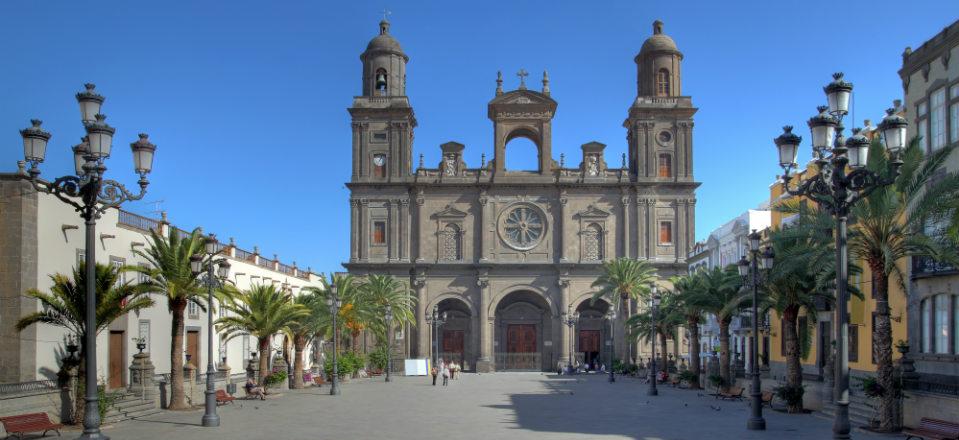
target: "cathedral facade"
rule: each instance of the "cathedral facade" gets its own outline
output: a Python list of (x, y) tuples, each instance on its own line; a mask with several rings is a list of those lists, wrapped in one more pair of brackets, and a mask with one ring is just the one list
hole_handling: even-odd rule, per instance
[[(551, 122), (559, 104), (551, 95), (545, 72), (540, 91), (529, 90), (523, 80), (518, 89), (504, 92), (501, 77), (487, 108), (493, 131), (493, 159), (474, 168), (463, 162), (464, 145), (452, 141), (441, 145), (442, 159), (436, 166), (414, 165), (413, 132), (417, 122), (405, 88), (407, 56), (385, 22), (362, 54), (362, 95), (354, 97), (352, 107), (352, 175), (349, 183), (351, 223), (350, 261), (344, 264), (351, 275), (390, 274), (408, 281), (417, 298), (416, 325), (396, 334), (410, 357), (430, 357), (432, 347), (442, 356), (477, 371), (510, 370), (553, 370), (569, 361), (607, 363), (612, 349), (619, 358), (642, 357), (641, 347), (623, 343), (622, 310), (612, 323), (606, 317), (610, 305), (603, 301), (589, 301), (596, 289), (590, 286), (601, 272), (603, 262), (622, 257), (646, 260), (655, 265), (662, 280), (686, 272), (686, 257), (694, 242), (695, 181), (693, 175), (693, 116), (697, 109), (682, 91), (681, 68), (683, 56), (658, 20), (635, 58), (637, 94), (628, 107), (625, 122), (628, 154), (607, 158), (604, 143), (586, 142), (573, 167), (551, 156)], [(511, 171), (505, 167), (506, 144), (522, 136), (538, 148), (538, 170)], [(431, 326), (434, 310), (447, 318), (441, 325)], [(641, 304), (628, 304), (628, 314), (645, 307)]]

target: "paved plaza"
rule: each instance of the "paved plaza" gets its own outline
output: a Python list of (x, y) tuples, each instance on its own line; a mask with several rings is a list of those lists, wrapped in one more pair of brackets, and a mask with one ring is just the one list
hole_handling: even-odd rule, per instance
[[(396, 377), (393, 383), (383, 383), (383, 378), (355, 380), (343, 386), (343, 395), (335, 397), (327, 395), (329, 388), (286, 391), (265, 401), (241, 401), (219, 409), (223, 426), (213, 429), (199, 426), (202, 411), (167, 412), (105, 428), (105, 433), (114, 439), (256, 439), (273, 438), (296, 439), (383, 439), (388, 440), (473, 439), (493, 440), (545, 439), (633, 439), (650, 440), (718, 438), (723, 439), (831, 439), (831, 421), (814, 415), (792, 415), (766, 410), (768, 429), (765, 433), (745, 430), (748, 408), (746, 402), (722, 402), (696, 391), (660, 387), (660, 397), (646, 397), (646, 384), (637, 379), (622, 379), (610, 385), (599, 375), (567, 377), (535, 373), (498, 373), (493, 374), (466, 374), (446, 387), (433, 387), (425, 377)], [(855, 439), (888, 439), (902, 436), (886, 436), (854, 431)]]

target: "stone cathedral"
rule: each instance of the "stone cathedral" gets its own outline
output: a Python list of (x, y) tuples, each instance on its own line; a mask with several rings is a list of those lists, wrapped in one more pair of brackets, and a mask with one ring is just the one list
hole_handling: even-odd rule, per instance
[[(481, 372), (500, 370), (554, 370), (568, 361), (607, 363), (612, 349), (620, 359), (637, 356), (639, 347), (623, 343), (622, 310), (613, 324), (605, 318), (609, 303), (590, 300), (604, 261), (625, 257), (652, 261), (662, 279), (686, 272), (686, 257), (694, 241), (695, 182), (693, 174), (693, 116), (697, 110), (682, 89), (681, 63), (684, 57), (658, 20), (636, 56), (636, 96), (630, 100), (623, 125), (626, 132), (626, 154), (607, 156), (606, 145), (594, 141), (581, 144), (581, 157), (553, 159), (551, 121), (558, 108), (544, 71), (541, 91), (528, 90), (522, 70), (518, 89), (505, 91), (501, 75), (487, 107), (492, 126), (492, 159), (470, 168), (462, 157), (465, 145), (452, 141), (440, 145), (442, 160), (434, 166), (414, 165), (413, 139), (417, 123), (406, 87), (406, 66), (410, 59), (390, 32), (390, 23), (384, 20), (362, 55), (362, 95), (354, 97), (349, 112), (352, 118), (352, 174), (350, 183), (351, 235), (350, 261), (344, 264), (351, 275), (390, 274), (408, 281), (417, 298), (417, 325), (395, 335), (408, 357), (429, 357), (433, 346), (442, 357)], [(508, 142), (519, 137), (529, 139), (538, 149), (538, 170), (510, 170), (505, 167)], [(448, 317), (434, 332), (429, 320), (434, 308)], [(643, 304), (628, 304), (631, 313), (643, 308)], [(578, 312), (579, 319), (573, 325), (566, 317)]]

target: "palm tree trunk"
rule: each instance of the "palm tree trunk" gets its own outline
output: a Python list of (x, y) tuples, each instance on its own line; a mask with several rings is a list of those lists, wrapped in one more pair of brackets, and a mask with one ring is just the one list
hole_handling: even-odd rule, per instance
[(880, 429), (884, 431), (891, 431), (895, 429), (896, 421), (894, 415), (896, 401), (896, 394), (893, 374), (890, 312), (888, 302), (888, 278), (883, 271), (881, 264), (871, 264), (873, 282), (876, 287), (876, 311), (875, 328), (873, 332), (873, 344), (877, 366), (877, 381), (884, 391), (879, 400), (879, 407)]
[(259, 375), (258, 382), (260, 386), (265, 388), (265, 378), (270, 374), (269, 369), (269, 357), (271, 353), (270, 346), (270, 336), (266, 336), (258, 338), (259, 360)]
[(304, 366), (303, 357), (303, 353), (306, 343), (306, 338), (298, 335), (294, 339), (294, 360), (293, 364), (294, 366), (293, 389), (300, 389), (304, 388), (303, 375)]
[(732, 384), (730, 362), (729, 331), (730, 319), (722, 319), (719, 321), (720, 331), (720, 375), (723, 381), (722, 389), (727, 390)]
[(661, 371), (669, 373), (668, 362), (668, 345), (667, 336), (665, 332), (660, 329), (658, 336), (659, 336), (661, 349), (662, 362), (660, 364)]
[[(786, 381), (787, 386), (792, 387), (802, 387), (802, 372), (800, 360), (800, 353), (798, 329), (797, 326), (799, 310), (797, 306), (789, 306), (784, 310), (782, 318), (784, 322), (783, 335), (786, 362), (787, 366)], [(802, 411), (802, 403), (801, 401), (796, 405), (792, 405), (788, 408), (788, 412), (793, 413)]]
[(690, 336), (690, 345), (689, 349), (690, 359), (690, 370), (693, 374), (693, 378), (689, 385), (690, 389), (702, 389), (699, 382), (700, 368), (700, 345), (698, 327), (698, 319), (688, 319), (687, 323)]
[(187, 304), (186, 300), (180, 299), (172, 301), (171, 307), (172, 311), (172, 331), (171, 354), (171, 368), (170, 375), (171, 385), (170, 400), (167, 408), (171, 410), (180, 410), (189, 408), (186, 402), (184, 388), (183, 364), (184, 360), (184, 350), (183, 346), (184, 342), (184, 314)]

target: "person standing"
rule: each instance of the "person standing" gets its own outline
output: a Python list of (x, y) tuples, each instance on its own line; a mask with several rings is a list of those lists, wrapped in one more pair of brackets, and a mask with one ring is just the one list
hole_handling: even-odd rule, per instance
[(442, 370), (443, 386), (448, 386), (448, 383), (450, 375), (450, 365), (445, 363), (442, 366)]
[(437, 368), (434, 364), (432, 367), (431, 365), (432, 385), (436, 387), (437, 377), (438, 373)]

